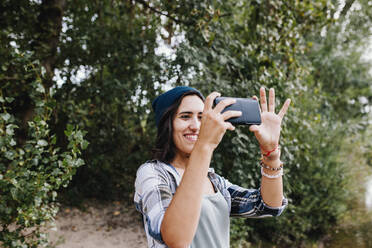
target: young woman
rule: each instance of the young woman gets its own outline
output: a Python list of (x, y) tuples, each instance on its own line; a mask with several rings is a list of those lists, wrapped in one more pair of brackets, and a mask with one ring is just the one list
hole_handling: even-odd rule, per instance
[(217, 247), (225, 248), (229, 247), (229, 216), (251, 217), (255, 218), (281, 215), (288, 202), (283, 196), (282, 175), (282, 165), (280, 158), (279, 142), (281, 123), (290, 103), (288, 98), (279, 113), (275, 115), (275, 94), (274, 89), (269, 89), (269, 99), (267, 105), (265, 88), (260, 88), (260, 99), (262, 124), (249, 126), (249, 130), (253, 132), (259, 143), (262, 155), (261, 168), (262, 177), (260, 189), (245, 189), (233, 184), (215, 173), (210, 167), (212, 155), (227, 130), (233, 131), (235, 127), (225, 120), (242, 115), (240, 111), (228, 111), (221, 113), (225, 107), (234, 103), (233, 98), (222, 101), (213, 108), (213, 100), (221, 94), (215, 92), (211, 93), (205, 100), (201, 93), (192, 87), (180, 86), (164, 93), (156, 98), (153, 103), (158, 133), (154, 155), (154, 160), (146, 162), (138, 169), (135, 185), (135, 194), (134, 199), (137, 210), (143, 214), (144, 220), (144, 225), (149, 247), (190, 247), (194, 248)]

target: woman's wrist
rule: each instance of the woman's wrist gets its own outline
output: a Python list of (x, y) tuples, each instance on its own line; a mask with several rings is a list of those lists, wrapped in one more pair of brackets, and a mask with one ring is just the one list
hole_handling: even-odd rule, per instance
[(279, 158), (279, 156), (277, 159), (273, 160), (269, 160), (264, 158), (263, 157), (262, 162), (266, 167), (273, 168), (275, 170), (277, 168), (279, 168), (283, 166), (283, 164)]
[(263, 176), (270, 179), (275, 179), (281, 177), (283, 174), (283, 162), (278, 159), (276, 160), (272, 160), (268, 162), (264, 162), (263, 158), (260, 163), (261, 171), (262, 176)]
[(262, 159), (260, 162), (260, 166), (263, 168), (274, 171), (278, 171), (283, 169), (283, 162), (280, 161), (280, 163), (279, 167), (273, 167), (267, 165), (267, 163), (266, 165)]
[(261, 167), (261, 175), (265, 177), (270, 179), (274, 179), (281, 178), (282, 175), (283, 177), (283, 169), (277, 171), (269, 170), (265, 168)]
[(197, 141), (194, 146), (193, 151), (195, 150), (199, 150), (206, 154), (213, 154), (214, 150), (215, 150), (215, 146), (211, 144), (198, 141)]
[(280, 159), (280, 147), (277, 147), (277, 149), (269, 154), (268, 156), (266, 151), (266, 154), (265, 151), (261, 149), (262, 159), (265, 161), (274, 161)]
[(279, 144), (272, 146), (262, 146), (260, 145), (261, 152), (263, 156), (269, 156), (273, 153), (278, 150), (279, 146)]

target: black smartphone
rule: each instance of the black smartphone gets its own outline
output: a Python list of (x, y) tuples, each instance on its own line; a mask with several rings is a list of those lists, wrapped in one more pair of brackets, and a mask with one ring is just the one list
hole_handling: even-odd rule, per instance
[(222, 112), (222, 113), (226, 111), (232, 110), (241, 111), (242, 113), (241, 117), (236, 117), (226, 120), (230, 122), (234, 125), (260, 125), (261, 123), (261, 116), (258, 101), (253, 99), (245, 98), (223, 97), (218, 97), (214, 99), (214, 104), (217, 105), (220, 101), (225, 99), (232, 98), (236, 99), (236, 103), (233, 104), (226, 107)]

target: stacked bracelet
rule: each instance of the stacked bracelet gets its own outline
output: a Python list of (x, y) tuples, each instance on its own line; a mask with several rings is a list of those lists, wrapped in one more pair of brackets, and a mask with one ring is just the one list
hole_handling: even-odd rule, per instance
[(277, 174), (275, 175), (266, 174), (263, 169), (263, 167), (261, 167), (261, 175), (271, 179), (275, 179), (280, 177), (283, 176), (283, 170), (279, 170), (281, 171)]
[[(261, 175), (267, 178), (274, 179), (278, 178), (282, 176), (283, 176), (283, 163), (281, 160), (279, 167), (276, 168), (272, 167), (269, 166), (264, 163), (264, 157), (268, 157), (271, 153), (277, 150), (277, 149), (280, 150), (280, 148), (278, 144), (274, 149), (270, 151), (266, 151), (262, 149), (262, 147), (261, 146), (262, 155), (260, 163), (261, 169)], [(268, 174), (264, 172), (264, 168), (269, 170), (272, 171), (279, 171), (279, 173), (274, 175)]]
[(283, 166), (283, 162), (280, 161), (280, 166), (276, 168), (270, 167), (266, 165), (263, 161), (262, 159), (260, 162), (260, 166), (263, 168), (268, 169), (273, 171), (277, 171), (282, 170)]

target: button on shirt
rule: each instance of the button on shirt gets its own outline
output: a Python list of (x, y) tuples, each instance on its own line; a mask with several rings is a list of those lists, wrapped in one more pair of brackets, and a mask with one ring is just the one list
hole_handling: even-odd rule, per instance
[[(143, 214), (144, 226), (148, 243), (148, 247), (157, 248), (163, 248), (167, 247), (161, 236), (160, 229), (164, 214), (172, 199), (181, 180), (181, 177), (172, 165), (156, 160), (145, 162), (137, 171), (137, 175), (135, 183), (135, 189), (134, 202), (137, 210)], [(259, 218), (277, 216), (281, 214), (288, 203), (287, 199), (283, 197), (282, 206), (276, 208), (267, 206), (263, 201), (259, 189), (246, 189), (231, 183), (229, 181), (215, 173), (212, 168), (208, 171), (208, 176), (212, 183), (215, 189), (219, 191), (227, 202), (229, 214), (231, 216), (238, 216), (250, 218)]]

